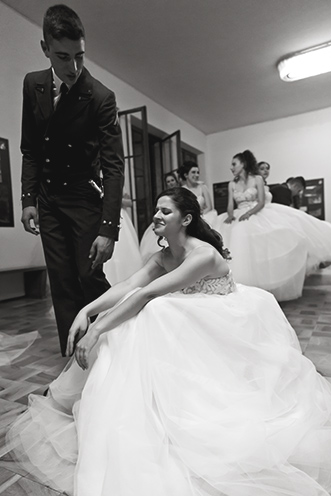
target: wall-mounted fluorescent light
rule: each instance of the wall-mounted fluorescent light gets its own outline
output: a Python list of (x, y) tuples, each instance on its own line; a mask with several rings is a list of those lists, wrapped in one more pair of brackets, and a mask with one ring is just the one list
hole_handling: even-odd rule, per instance
[(316, 46), (296, 53), (285, 58), (278, 63), (278, 68), (281, 79), (285, 81), (290, 82), (326, 73), (331, 71), (331, 41), (322, 45)]

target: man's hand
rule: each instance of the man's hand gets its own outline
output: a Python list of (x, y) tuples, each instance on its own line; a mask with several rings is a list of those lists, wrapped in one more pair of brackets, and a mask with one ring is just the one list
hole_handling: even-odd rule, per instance
[(100, 264), (104, 263), (111, 258), (114, 250), (115, 243), (113, 239), (103, 236), (98, 236), (93, 243), (90, 250), (89, 257), (92, 261), (92, 269), (94, 269)]
[(25, 230), (30, 233), (35, 235), (39, 235), (39, 220), (38, 215), (37, 208), (33, 206), (28, 206), (30, 207), (25, 207), (22, 212), (21, 222), (23, 223), (24, 227)]

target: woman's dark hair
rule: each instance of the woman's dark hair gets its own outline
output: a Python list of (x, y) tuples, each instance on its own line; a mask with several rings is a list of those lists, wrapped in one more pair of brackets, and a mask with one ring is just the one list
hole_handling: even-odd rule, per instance
[(222, 255), (224, 259), (230, 259), (230, 252), (223, 245), (223, 240), (221, 235), (213, 229), (202, 219), (201, 214), (200, 206), (195, 195), (192, 192), (185, 188), (177, 187), (176, 188), (168, 189), (159, 194), (156, 201), (161, 197), (168, 196), (172, 200), (176, 207), (181, 213), (183, 217), (189, 214), (193, 217), (186, 230), (187, 234), (210, 244)]
[(59, 4), (48, 8), (44, 16), (43, 23), (43, 34), (45, 42), (49, 45), (52, 39), (59, 40), (63, 38), (67, 38), (73, 40), (78, 40), (81, 38), (85, 38), (85, 31), (82, 23), (79, 17), (74, 10), (63, 4)]
[(174, 178), (177, 184), (178, 184), (178, 178), (176, 174), (176, 172), (172, 171), (167, 173), (164, 175), (164, 180), (165, 182), (167, 178), (170, 177)]
[(246, 171), (247, 175), (249, 174), (256, 175), (258, 174), (258, 170), (257, 161), (255, 157), (251, 151), (249, 150), (245, 150), (245, 151), (235, 154), (233, 158), (237, 158), (244, 166), (244, 170)]
[(198, 164), (193, 161), (184, 161), (182, 165), (178, 170), (179, 175), (183, 182), (184, 181), (186, 180), (186, 176), (190, 171), (191, 169), (196, 167), (196, 168), (200, 169), (199, 168)]
[(257, 165), (258, 169), (261, 165), (266, 165), (268, 168), (269, 171), (271, 167), (270, 168), (270, 164), (264, 161), (261, 161), (257, 163)]

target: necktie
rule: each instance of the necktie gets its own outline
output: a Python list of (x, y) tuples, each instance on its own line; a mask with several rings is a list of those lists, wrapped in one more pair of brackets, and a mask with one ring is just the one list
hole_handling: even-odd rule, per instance
[[(60, 87), (60, 90), (58, 95), (54, 94), (56, 95), (53, 101), (54, 106), (54, 110), (56, 108), (63, 103), (68, 92), (69, 91), (67, 85), (64, 83), (62, 83)], [(56, 87), (54, 89), (56, 92)]]

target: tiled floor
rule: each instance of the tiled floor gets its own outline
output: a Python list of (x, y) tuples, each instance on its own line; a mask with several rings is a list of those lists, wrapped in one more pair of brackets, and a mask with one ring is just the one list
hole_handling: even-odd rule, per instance
[[(37, 330), (41, 337), (21, 356), (10, 365), (0, 366), (0, 496), (59, 496), (59, 493), (36, 482), (28, 474), (21, 470), (4, 453), (4, 437), (8, 426), (19, 413), (24, 410), (27, 403), (27, 396), (30, 392), (41, 394), (49, 382), (59, 374), (67, 360), (60, 356), (58, 341), (50, 299), (36, 300), (22, 298), (6, 302), (0, 302), (0, 331), (8, 334), (15, 335)], [(303, 351), (315, 364), (317, 368), (323, 375), (331, 377), (331, 267), (319, 271), (307, 278), (302, 298), (281, 305), (287, 317), (298, 335)]]

